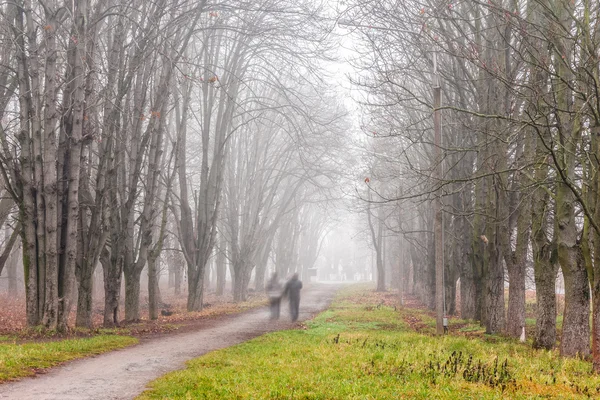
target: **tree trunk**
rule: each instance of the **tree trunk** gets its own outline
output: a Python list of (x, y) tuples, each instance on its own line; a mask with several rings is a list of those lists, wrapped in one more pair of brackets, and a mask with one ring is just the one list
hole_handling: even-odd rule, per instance
[(63, 273), (63, 291), (59, 286), (59, 296), (62, 300), (59, 304), (57, 327), (59, 331), (66, 331), (71, 304), (71, 290), (75, 283), (75, 271), (76, 267), (80, 205), (79, 199), (80, 172), (82, 149), (83, 129), (85, 106), (85, 69), (84, 64), (86, 51), (87, 11), (87, 1), (79, 1), (77, 6), (74, 24), (78, 33), (77, 41), (75, 45), (73, 73), (73, 98), (69, 144), (68, 158), (68, 191), (66, 200), (68, 205), (65, 244), (65, 261)]
[(128, 322), (136, 322), (140, 320), (140, 292), (141, 284), (140, 279), (142, 270), (132, 268), (129, 274), (124, 274), (125, 280), (125, 320)]
[(509, 282), (508, 314), (506, 331), (509, 336), (517, 338), (521, 335), (522, 329), (525, 325), (525, 265), (513, 262), (510, 268), (508, 268)]
[(595, 282), (593, 290), (593, 295), (592, 297), (593, 301), (592, 322), (592, 339), (593, 369), (596, 374), (600, 373), (600, 287), (599, 282)]
[[(549, 242), (547, 233), (549, 221), (548, 215), (549, 201), (549, 193), (542, 188), (537, 188), (533, 191), (531, 203), (531, 241), (533, 254), (535, 283), (536, 287), (536, 325), (533, 348), (553, 349), (556, 341), (556, 278), (558, 269), (555, 246)], [(549, 167), (547, 163), (539, 161), (547, 159), (544, 143), (548, 140), (549, 131), (545, 130), (543, 138), (538, 137), (536, 148), (536, 166), (534, 178), (535, 183), (547, 180)]]
[(174, 294), (176, 295), (180, 295), (181, 293), (182, 279), (182, 267), (178, 266), (175, 271), (174, 284)]
[(8, 292), (9, 296), (13, 297), (17, 296), (19, 291), (18, 288), (18, 284), (17, 271), (18, 261), (16, 256), (18, 251), (14, 251), (9, 257), (7, 261), (7, 266), (8, 288)]
[(225, 252), (224, 254), (225, 248), (218, 248), (216, 262), (216, 273), (217, 277), (216, 288), (216, 295), (219, 296), (223, 295), (225, 289), (226, 279), (226, 267), (227, 269), (226, 263)]
[(522, 152), (518, 157), (518, 168), (524, 168), (529, 173), (515, 175), (515, 192), (519, 192), (518, 196), (513, 192), (511, 199), (511, 218), (516, 212), (516, 244), (513, 258), (510, 245), (511, 241), (505, 242), (505, 256), (509, 279), (509, 295), (507, 329), (507, 334), (515, 338), (520, 337), (523, 328), (526, 324), (525, 320), (526, 304), (526, 286), (525, 282), (529, 247), (532, 240), (531, 236), (532, 214), (532, 192), (529, 188), (533, 186), (532, 176), (534, 171), (532, 167), (534, 160), (537, 134), (532, 130), (527, 129), (523, 140)]
[(203, 307), (204, 279), (204, 267), (197, 267), (197, 270), (192, 274), (197, 277), (190, 276), (188, 271), (188, 287), (187, 310), (190, 311), (201, 311)]
[(569, 265), (572, 267), (562, 268), (565, 284), (565, 307), (561, 340), (560, 352), (562, 356), (576, 356), (585, 357), (590, 354), (590, 296), (588, 276), (578, 249), (561, 249), (559, 244), (559, 260), (562, 265)]
[[(369, 187), (369, 196), (367, 213), (367, 217), (371, 235), (372, 242), (375, 254), (376, 260), (377, 286), (376, 291), (380, 292), (385, 291), (385, 271), (382, 252), (383, 224), (381, 220), (377, 220), (377, 231), (375, 230), (374, 223), (372, 220), (371, 209), (371, 190)], [(377, 213), (381, 215), (381, 212)]]
[[(460, 315), (462, 319), (468, 319), (473, 320), (476, 316), (476, 290), (475, 271), (474, 269), (475, 263), (473, 255), (473, 249), (478, 244), (470, 242), (474, 236), (471, 231), (470, 234), (465, 234), (459, 242), (460, 248), (465, 250), (458, 252), (457, 257), (459, 268), (460, 290)], [(465, 232), (466, 227), (470, 226), (464, 216), (459, 216), (457, 224), (457, 232)], [(457, 207), (460, 210), (464, 209), (466, 201), (461, 197)]]
[(268, 243), (261, 249), (260, 257), (257, 264), (255, 272), (255, 290), (258, 294), (264, 292), (265, 288), (265, 279), (268, 261), (269, 256), (271, 248), (271, 241), (272, 240), (268, 239)]
[[(485, 304), (487, 297), (484, 290), (485, 282), (486, 261), (484, 256), (485, 252), (485, 241), (489, 239), (485, 236), (486, 229), (486, 225), (483, 217), (480, 213), (476, 213), (473, 219), (473, 237), (471, 247), (470, 271), (466, 271), (465, 291), (473, 293), (474, 307), (473, 319), (484, 322), (485, 314)], [(485, 180), (481, 179), (475, 184), (475, 192), (476, 196), (474, 209), (479, 210), (483, 209), (486, 189)], [(475, 290), (470, 290), (472, 286)]]
[(234, 282), (233, 299), (236, 302), (245, 301), (247, 300), (249, 281), (250, 283), (251, 273), (253, 268), (244, 261), (243, 260), (239, 260), (234, 264), (235, 278)]
[(534, 245), (534, 271), (536, 287), (536, 326), (533, 344), (533, 348), (541, 348), (549, 350), (553, 348), (556, 342), (556, 280), (557, 266), (551, 262), (551, 251), (549, 246), (538, 247)]
[(105, 300), (103, 326), (106, 327), (113, 327), (119, 325), (119, 306), (121, 286), (122, 268), (122, 257), (116, 256), (108, 255), (106, 249), (100, 259), (103, 268), (104, 278), (104, 282)]
[(451, 268), (445, 268), (444, 292), (445, 296), (444, 303), (445, 301), (445, 309), (444, 311), (446, 315), (456, 315), (456, 288), (457, 278), (454, 272)]
[(487, 252), (489, 261), (488, 268), (488, 274), (486, 282), (486, 317), (485, 319), (486, 333), (491, 334), (495, 334), (501, 332), (504, 327), (505, 318), (504, 287), (504, 270), (502, 264), (500, 255), (497, 246), (490, 241)]
[(158, 317), (158, 307), (160, 294), (159, 291), (159, 283), (157, 265), (157, 259), (153, 257), (148, 257), (148, 288), (149, 310), (149, 318), (152, 320), (156, 320)]
[(557, 183), (556, 208), (555, 219), (558, 260), (563, 273), (565, 285), (565, 306), (560, 351), (562, 356), (587, 356), (590, 352), (590, 328), (589, 324), (590, 312), (590, 295), (589, 282), (582, 255), (580, 245), (577, 240), (577, 227), (575, 219), (574, 202), (574, 195), (565, 183)]
[(93, 299), (93, 270), (86, 269), (81, 271), (78, 289), (78, 297), (76, 319), (76, 326), (79, 327), (89, 328), (89, 329), (93, 328), (93, 319), (92, 321), (93, 311), (92, 307)]

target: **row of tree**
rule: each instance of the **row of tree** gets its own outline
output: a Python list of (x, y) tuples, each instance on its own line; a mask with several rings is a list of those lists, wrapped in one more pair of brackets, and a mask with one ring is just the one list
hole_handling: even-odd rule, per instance
[[(401, 232), (412, 260), (414, 289), (433, 307), (435, 289), (434, 218), (430, 202), (440, 198), (443, 205), (445, 290), (447, 311), (453, 313), (456, 284), (460, 279), (460, 311), (463, 317), (480, 320), (489, 333), (503, 332), (517, 337), (525, 324), (525, 280), (527, 267), (534, 270), (537, 303), (534, 347), (552, 348), (556, 341), (556, 279), (559, 268), (565, 280), (565, 305), (560, 350), (566, 356), (593, 354), (594, 369), (600, 372), (600, 176), (599, 172), (600, 96), (600, 4), (587, 0), (391, 1), (353, 1), (347, 9), (341, 24), (361, 37), (356, 65), (363, 70), (355, 83), (364, 90), (365, 117), (361, 128), (374, 139), (372, 160), (364, 173), (370, 178), (361, 192), (364, 199), (372, 197), (381, 219), (391, 231)], [(432, 88), (438, 78), (442, 87), (442, 143), (434, 143)], [(509, 283), (507, 311), (504, 298), (505, 274)], [(443, 157), (436, 157), (436, 147), (442, 149)], [(435, 173), (438, 165), (444, 173)]]
[(126, 321), (139, 320), (141, 275), (148, 270), (150, 317), (157, 318), (159, 261), (166, 243), (182, 255), (187, 279), (187, 309), (202, 310), (207, 265), (216, 252), (221, 290), (224, 280), (224, 256), (230, 260), (235, 300), (245, 300), (253, 269), (258, 290), (262, 288), (267, 262), (273, 252), (282, 275), (292, 268), (305, 271), (313, 265), (329, 219), (317, 216), (333, 175), (341, 113), (322, 76), (316, 73), (319, 61), (327, 58), (331, 43), (323, 37), (327, 32), (322, 7), (312, 1), (104, 0), (59, 1), (14, 0), (0, 4), (0, 169), (5, 190), (0, 206), (0, 222), (10, 224), (13, 233), (4, 243), (0, 266), (20, 238), (22, 246), (28, 324), (66, 330), (70, 311), (76, 309), (76, 326), (92, 326), (92, 297), (96, 265), (102, 265), (104, 290), (104, 325), (118, 324), (120, 295), (124, 283)]

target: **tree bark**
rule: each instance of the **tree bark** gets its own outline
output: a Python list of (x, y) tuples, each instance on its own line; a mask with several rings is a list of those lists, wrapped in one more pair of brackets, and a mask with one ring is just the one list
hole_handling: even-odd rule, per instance
[(93, 303), (93, 274), (84, 273), (86, 274), (81, 274), (78, 280), (78, 295), (76, 319), (76, 326), (90, 329), (93, 328), (93, 311), (92, 307)]
[(572, 248), (568, 249), (559, 239), (558, 252), (558, 257), (562, 268), (565, 285), (565, 307), (561, 340), (560, 353), (564, 356), (576, 356), (585, 357), (590, 354), (590, 296), (589, 283), (587, 274), (579, 248)]
[(519, 263), (515, 261), (508, 270), (509, 280), (509, 289), (508, 312), (506, 331), (509, 336), (517, 338), (521, 335), (522, 329), (525, 325), (525, 304), (526, 298), (525, 275), (525, 267), (524, 263)]
[(139, 305), (141, 283), (140, 280), (142, 270), (136, 269), (130, 271), (130, 273), (124, 275), (125, 279), (125, 320), (128, 322), (136, 322), (140, 320), (140, 312)]
[[(123, 258), (118, 250), (113, 248), (110, 253), (104, 248), (100, 260), (103, 268), (104, 278), (104, 289), (105, 295), (103, 325), (105, 327), (113, 327), (119, 325), (119, 308), (121, 287), (122, 267)], [(117, 246), (113, 240), (113, 246)]]
[(74, 24), (78, 33), (77, 42), (75, 46), (74, 63), (72, 72), (74, 93), (73, 94), (73, 109), (71, 119), (71, 128), (69, 140), (68, 163), (68, 175), (67, 179), (68, 185), (67, 204), (68, 208), (67, 215), (65, 252), (66, 256), (62, 279), (64, 286), (59, 288), (59, 296), (62, 300), (59, 304), (57, 327), (58, 331), (66, 331), (71, 303), (71, 289), (74, 285), (77, 254), (79, 219), (79, 192), (84, 115), (85, 107), (85, 74), (84, 63), (86, 51), (87, 11), (87, 0), (77, 2)]
[(159, 284), (157, 264), (157, 259), (153, 257), (148, 259), (148, 288), (149, 310), (149, 318), (152, 320), (156, 320), (158, 317), (158, 306), (160, 294), (159, 289)]
[(216, 270), (217, 279), (216, 286), (216, 295), (221, 296), (224, 294), (226, 281), (226, 261), (224, 244), (220, 238), (219, 241), (220, 245), (217, 247)]

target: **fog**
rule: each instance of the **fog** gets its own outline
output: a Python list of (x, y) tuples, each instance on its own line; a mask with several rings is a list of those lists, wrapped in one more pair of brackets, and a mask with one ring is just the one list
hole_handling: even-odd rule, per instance
[(0, 4), (1, 223), (0, 292), (23, 306), (28, 325), (60, 330), (154, 319), (176, 298), (187, 312), (201, 311), (216, 299), (240, 304), (265, 295), (265, 283), (274, 272), (283, 280), (297, 273), (305, 284), (324, 282), (369, 282), (375, 291), (391, 291), (400, 305), (408, 297), (436, 310), (438, 334), (444, 316), (455, 315), (480, 321), (489, 333), (504, 332), (517, 338), (525, 324), (526, 294), (534, 289), (539, 316), (536, 340), (540, 347), (552, 348), (556, 335), (556, 292), (574, 300), (565, 303), (565, 354), (589, 354), (589, 299), (599, 299), (598, 160), (598, 8), (575, 0), (564, 14), (538, 11), (545, 1), (440, 3), (433, 1), (292, 0), (210, 1), (81, 0), (76, 2), (38, 1)]

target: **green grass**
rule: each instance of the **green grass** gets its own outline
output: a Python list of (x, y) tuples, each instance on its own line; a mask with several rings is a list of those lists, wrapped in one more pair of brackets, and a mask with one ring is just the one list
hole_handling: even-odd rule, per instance
[[(187, 369), (171, 373), (151, 383), (149, 390), (140, 395), (138, 399), (421, 399), (559, 399), (595, 398), (600, 392), (600, 377), (591, 374), (591, 364), (575, 359), (561, 359), (556, 352), (532, 350), (529, 346), (498, 336), (470, 338), (462, 335), (458, 326), (452, 335), (440, 337), (415, 332), (404, 322), (405, 312), (413, 317), (420, 312), (413, 310), (399, 310), (381, 305), (378, 295), (362, 287), (353, 287), (343, 291), (330, 308), (308, 323), (306, 329), (271, 333), (233, 347), (213, 352), (188, 362)], [(424, 330), (429, 331), (430, 317), (420, 313)], [(462, 321), (466, 332), (474, 332), (475, 326)]]
[(101, 335), (90, 338), (70, 339), (58, 341), (20, 344), (0, 342), (0, 382), (7, 381), (27, 376), (34, 375), (37, 370), (48, 368), (73, 359), (89, 356), (132, 345), (138, 342), (137, 338), (113, 335)]
[(16, 340), (16, 336), (14, 335), (0, 335), (0, 343), (11, 343), (15, 341)]

